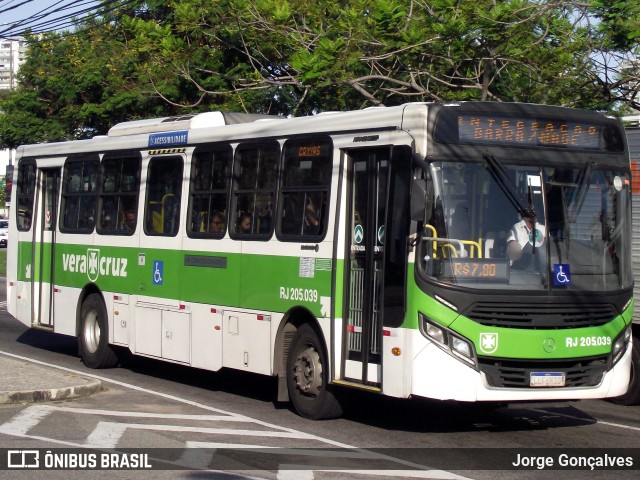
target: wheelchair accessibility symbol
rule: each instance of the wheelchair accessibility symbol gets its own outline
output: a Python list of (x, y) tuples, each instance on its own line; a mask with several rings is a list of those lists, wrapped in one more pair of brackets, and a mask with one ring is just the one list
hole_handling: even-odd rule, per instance
[(570, 264), (554, 264), (553, 269), (553, 278), (554, 286), (567, 286), (571, 285), (571, 281)]
[(153, 280), (152, 278), (153, 285), (163, 285), (163, 261), (153, 261)]

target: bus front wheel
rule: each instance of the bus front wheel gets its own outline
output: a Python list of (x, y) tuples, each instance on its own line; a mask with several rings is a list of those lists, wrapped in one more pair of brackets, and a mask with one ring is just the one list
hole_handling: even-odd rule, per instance
[(342, 408), (335, 395), (328, 387), (329, 374), (327, 357), (321, 341), (313, 328), (307, 324), (303, 324), (295, 333), (287, 359), (287, 382), (289, 395), (295, 409), (302, 417), (310, 419), (326, 419), (339, 417), (342, 413)]
[(87, 367), (95, 369), (104, 368), (110, 368), (117, 365), (118, 359), (115, 353), (108, 344), (107, 325), (107, 312), (103, 301), (100, 295), (94, 293), (88, 296), (82, 304), (81, 311), (81, 315), (80, 328), (78, 340), (79, 346), (79, 352), (83, 362)]

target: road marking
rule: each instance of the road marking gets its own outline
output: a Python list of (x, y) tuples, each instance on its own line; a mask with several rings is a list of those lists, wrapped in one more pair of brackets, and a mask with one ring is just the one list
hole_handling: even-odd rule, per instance
[[(286, 468), (285, 470), (280, 470), (277, 476), (277, 480), (314, 480), (313, 472), (322, 472), (334, 474), (349, 474), (351, 479), (354, 475), (369, 475), (379, 477), (387, 477), (414, 478), (434, 480), (450, 480), (457, 479), (462, 480), (466, 478), (441, 470), (367, 470), (353, 470), (327, 469), (323, 467), (314, 468), (309, 466), (303, 466), (304, 470), (295, 470), (296, 465), (286, 465), (284, 464), (280, 466)], [(311, 477), (303, 477), (306, 472), (311, 473)], [(312, 471), (307, 470), (311, 467)]]
[(192, 427), (181, 425), (154, 425), (125, 423), (103, 422), (99, 422), (97, 426), (87, 439), (87, 446), (95, 448), (115, 448), (118, 442), (126, 430), (131, 429), (170, 432), (179, 432), (200, 433), (216, 435), (233, 435), (278, 438), (303, 439), (310, 439), (310, 435), (301, 433), (255, 430), (227, 429), (202, 427)]
[(110, 422), (99, 422), (96, 427), (89, 436), (88, 436), (84, 445), (90, 448), (115, 448), (122, 436), (128, 428), (128, 424), (122, 424)]
[(56, 406), (42, 405), (39, 407), (50, 409), (54, 409), (59, 412), (78, 413), (93, 415), (128, 417), (167, 419), (189, 420), (222, 421), (238, 421), (238, 418), (230, 415), (202, 415), (180, 414), (158, 413), (153, 413), (130, 411), (119, 411), (99, 409), (90, 409)]
[[(253, 418), (216, 408), (169, 394), (155, 391), (102, 376), (96, 375), (89, 372), (72, 369), (44, 362), (30, 358), (2, 351), (0, 351), (1, 354), (21, 360), (28, 361), (44, 366), (72, 373), (81, 376), (88, 376), (106, 382), (126, 388), (188, 405), (205, 410), (219, 413), (233, 417), (237, 420), (249, 421), (267, 427), (284, 431), (295, 432), (295, 430), (261, 421)], [(314, 436), (314, 438), (334, 446), (342, 448), (354, 448), (353, 446), (320, 437)]]
[(592, 424), (596, 424), (609, 426), (637, 431), (640, 431), (640, 427), (635, 427), (633, 426), (597, 420), (592, 420), (581, 417), (540, 409), (530, 409), (533, 411), (550, 415), (554, 415), (571, 419), (575, 420), (579, 420), (585, 422), (591, 422)]
[[(364, 470), (338, 469), (327, 469), (326, 465), (315, 467), (309, 465), (281, 464), (277, 476), (277, 480), (303, 480), (307, 479), (314, 480), (313, 472), (343, 473), (351, 475), (355, 474), (411, 478), (434, 479), (458, 479), (462, 480), (466, 478), (443, 470)], [(230, 449), (241, 450), (245, 449), (249, 451), (253, 449), (268, 450), (274, 455), (285, 455), (291, 458), (300, 455), (307, 457), (314, 457), (327, 458), (328, 454), (325, 450), (271, 447), (257, 445), (202, 442), (187, 442), (188, 449), (183, 456), (177, 463), (186, 462), (183, 464), (193, 466), (196, 460), (204, 463), (196, 463), (204, 468), (209, 465), (217, 449)], [(380, 455), (364, 450), (357, 451), (331, 451), (331, 458), (345, 458), (349, 459), (374, 460), (379, 459)], [(189, 454), (196, 451), (198, 456)]]
[[(293, 429), (273, 424), (249, 417), (220, 409), (196, 402), (172, 395), (147, 389), (141, 387), (91, 373), (60, 366), (3, 351), (0, 351), (0, 354), (21, 360), (27, 361), (48, 367), (68, 372), (82, 376), (88, 376), (106, 382), (121, 386), (130, 389), (153, 395), (202, 409), (223, 414), (238, 420), (250, 421), (263, 426), (284, 431), (297, 432)], [(311, 436), (309, 437), (337, 447), (352, 449), (356, 447), (329, 439), (317, 436)], [(620, 428), (640, 431), (640, 428), (627, 425), (596, 420), (592, 423), (597, 423)], [(583, 421), (589, 421), (585, 418), (539, 409), (529, 409), (541, 413), (563, 416), (567, 418), (576, 419)], [(171, 416), (160, 415), (160, 418), (168, 418)], [(134, 413), (138, 416), (143, 416), (143, 413)], [(102, 414), (110, 414), (108, 410)], [(82, 409), (72, 410), (77, 411)]]
[[(250, 432), (254, 436), (306, 439), (318, 441), (322, 444), (367, 454), (373, 459), (385, 460), (403, 466), (419, 470), (430, 477), (421, 476), (416, 478), (454, 479), (463, 480), (468, 478), (444, 471), (431, 469), (427, 466), (370, 451), (326, 438), (310, 434), (213, 407), (169, 394), (159, 392), (94, 374), (48, 363), (0, 350), (0, 354), (82, 376), (87, 376), (125, 388), (145, 393), (208, 411), (224, 415), (225, 421), (234, 421), (250, 423), (273, 429), (273, 432), (251, 430), (241, 431), (245, 436)], [(0, 426), (1, 433), (70, 446), (87, 448), (87, 444), (81, 444), (45, 437), (27, 434), (28, 430), (39, 423), (45, 417), (54, 411), (64, 411), (74, 413), (89, 413), (97, 412), (101, 415), (117, 416), (121, 413), (125, 416), (134, 416), (150, 418), (167, 418), (171, 416), (146, 413), (77, 409), (44, 405), (26, 408), (11, 420)], [(113, 424), (119, 427), (103, 427), (102, 432), (98, 432), (91, 441), (97, 441), (101, 435), (107, 445), (129, 428), (153, 430), (192, 431), (227, 434), (240, 432), (232, 429), (212, 429), (166, 425), (120, 424)], [(174, 415), (175, 420), (186, 416), (189, 420), (200, 419), (198, 415)], [(215, 421), (220, 420), (219, 415), (209, 416)], [(376, 476), (386, 473), (377, 471)], [(106, 448), (102, 444), (99, 448)], [(416, 473), (412, 469), (409, 473)], [(120, 425), (125, 427), (120, 430)], [(308, 478), (313, 479), (313, 474)], [(309, 469), (305, 465), (305, 471)]]
[(11, 419), (10, 421), (0, 425), (0, 433), (6, 433), (12, 435), (25, 436), (27, 432), (41, 421), (53, 411), (48, 405), (36, 405), (23, 410)]

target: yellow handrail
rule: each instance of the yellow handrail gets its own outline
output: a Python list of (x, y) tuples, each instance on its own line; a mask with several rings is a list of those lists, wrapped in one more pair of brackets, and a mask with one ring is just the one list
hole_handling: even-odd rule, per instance
[[(435, 227), (429, 224), (425, 224), (423, 228), (428, 229), (432, 232), (432, 237), (437, 239), (438, 236)], [(432, 249), (433, 247), (433, 257), (437, 259), (437, 253), (436, 255), (437, 249), (437, 240), (435, 240), (434, 239)]]
[[(477, 241), (469, 240), (456, 240), (456, 243), (459, 242), (464, 245), (468, 245), (471, 249), (469, 254), (470, 258), (476, 258), (476, 253), (478, 259), (482, 259), (482, 241), (481, 239)], [(433, 246), (433, 258), (437, 258), (438, 243), (442, 241), (451, 242), (452, 239), (439, 239), (435, 227), (429, 224), (424, 225), (425, 230), (429, 230), (432, 236), (427, 239), (432, 240)], [(452, 251), (454, 257), (459, 257), (458, 250), (452, 243), (441, 244), (441, 247), (444, 255), (444, 249), (446, 248)]]

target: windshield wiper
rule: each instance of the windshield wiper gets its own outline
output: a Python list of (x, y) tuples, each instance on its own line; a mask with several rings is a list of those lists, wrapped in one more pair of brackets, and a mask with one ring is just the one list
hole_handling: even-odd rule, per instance
[(580, 171), (577, 181), (576, 189), (577, 191), (574, 201), (572, 210), (569, 216), (569, 223), (575, 223), (576, 220), (581, 210), (591, 183), (591, 178), (594, 167), (594, 162), (588, 162)]
[(517, 192), (516, 187), (501, 163), (492, 155), (484, 154), (483, 157), (487, 162), (491, 175), (521, 216), (525, 216), (536, 217), (535, 209), (530, 202)]

